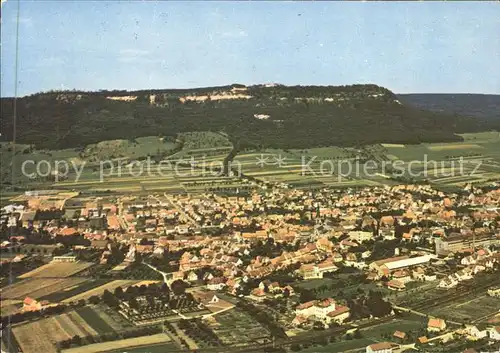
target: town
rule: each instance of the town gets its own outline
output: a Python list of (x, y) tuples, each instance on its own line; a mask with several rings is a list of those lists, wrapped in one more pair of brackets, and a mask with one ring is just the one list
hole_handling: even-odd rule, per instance
[(14, 197), (1, 211), (1, 260), (2, 351), (85, 352), (118, 351), (123, 347), (141, 346), (156, 351), (293, 351), (442, 352), (496, 351), (500, 346), (500, 188), (496, 183), (484, 188), (470, 185), (454, 193), (439, 191), (428, 185), (403, 185), (334, 189), (299, 190), (275, 185), (266, 189), (258, 188), (225, 195), (216, 193), (184, 194), (87, 195), (67, 190), (39, 190)]

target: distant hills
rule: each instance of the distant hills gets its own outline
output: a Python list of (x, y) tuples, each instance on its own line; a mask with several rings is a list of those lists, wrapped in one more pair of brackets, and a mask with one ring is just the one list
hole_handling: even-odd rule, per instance
[[(457, 133), (482, 131), (500, 128), (500, 120), (490, 118), (489, 110), (494, 111), (494, 105), (488, 103), (482, 108), (478, 100), (471, 98), (474, 104), (458, 103), (461, 98), (437, 97), (433, 95), (396, 95), (388, 89), (375, 85), (329, 86), (299, 86), (265, 85), (247, 86), (235, 84), (229, 86), (171, 90), (109, 91), (90, 92), (76, 91), (63, 91), (40, 93), (18, 99), (17, 138), (18, 143), (31, 144), (40, 149), (82, 148), (86, 145), (105, 140), (122, 139), (134, 139), (138, 137), (156, 135), (173, 137), (182, 132), (199, 131), (225, 132), (238, 148), (305, 148), (334, 145), (339, 146), (357, 146), (382, 142), (391, 143), (407, 143), (461, 141)], [(1, 98), (1, 128), (3, 141), (12, 139), (13, 121), (13, 98)], [(481, 116), (470, 112), (482, 112)]]
[(434, 111), (452, 113), (467, 116), (471, 116), (488, 119), (500, 119), (500, 95), (468, 94), (401, 94), (397, 96), (404, 103), (412, 105), (419, 108)]

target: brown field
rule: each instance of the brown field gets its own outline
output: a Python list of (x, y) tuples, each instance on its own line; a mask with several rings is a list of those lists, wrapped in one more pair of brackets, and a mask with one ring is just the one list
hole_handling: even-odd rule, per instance
[(132, 280), (115, 280), (100, 286), (92, 289), (88, 291), (84, 292), (72, 297), (63, 300), (63, 303), (67, 303), (80, 300), (81, 299), (88, 299), (94, 295), (98, 295), (98, 296), (103, 294), (105, 290), (112, 292), (115, 288), (120, 287), (124, 288), (142, 281)]
[(26, 353), (37, 353), (41, 352), (48, 353), (56, 352), (55, 343), (73, 337), (63, 330), (61, 326), (54, 317), (41, 320), (19, 326), (13, 327), (12, 331), (23, 352)]
[(60, 278), (68, 277), (84, 270), (88, 268), (93, 265), (93, 263), (85, 262), (63, 263), (52, 262), (20, 276), (18, 278), (41, 278), (45, 277), (49, 278), (53, 278), (62, 277)]
[(3, 288), (0, 293), (1, 299), (23, 299), (27, 296), (37, 299), (78, 285), (86, 281), (84, 278), (72, 278), (48, 279), (34, 278), (36, 279), (28, 279)]
[(55, 343), (72, 337), (78, 335), (81, 337), (89, 335), (95, 335), (98, 333), (90, 327), (76, 312), (72, 312), (60, 315), (44, 319), (38, 321), (20, 325), (13, 327), (12, 331), (21, 348), (24, 353), (49, 353), (56, 352)]

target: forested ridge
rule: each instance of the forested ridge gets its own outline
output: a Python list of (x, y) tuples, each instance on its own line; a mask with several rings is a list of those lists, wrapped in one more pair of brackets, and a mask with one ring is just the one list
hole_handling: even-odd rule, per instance
[[(179, 132), (202, 131), (224, 132), (243, 147), (304, 148), (333, 145), (342, 146), (356, 146), (381, 142), (392, 143), (407, 143), (461, 141), (457, 133), (482, 131), (500, 128), (499, 121), (426, 110), (400, 103), (397, 96), (387, 89), (376, 85), (331, 86), (303, 86), (261, 85), (247, 87), (235, 84), (230, 86), (172, 90), (108, 91), (89, 92), (77, 91), (63, 91), (39, 93), (17, 99), (17, 142), (34, 145), (38, 148), (75, 148), (105, 140), (134, 138), (153, 135), (174, 136)], [(2, 141), (12, 140), (13, 122), (13, 98), (1, 98), (1, 119)]]

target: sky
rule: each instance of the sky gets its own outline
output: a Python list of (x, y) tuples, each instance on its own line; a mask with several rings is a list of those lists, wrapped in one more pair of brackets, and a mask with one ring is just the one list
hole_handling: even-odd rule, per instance
[(16, 27), (19, 20), (18, 96), (49, 90), (71, 89), (88, 90), (112, 89), (183, 88), (233, 84), (279, 83), (289, 85), (343, 85), (361, 83), (379, 84), (397, 93), (500, 93), (500, 3), (464, 2), (245, 2), (102, 1), (21, 0), (18, 17), (16, 0), (8, 0), (2, 4), (1, 59), (1, 96), (13, 96), (15, 91)]

